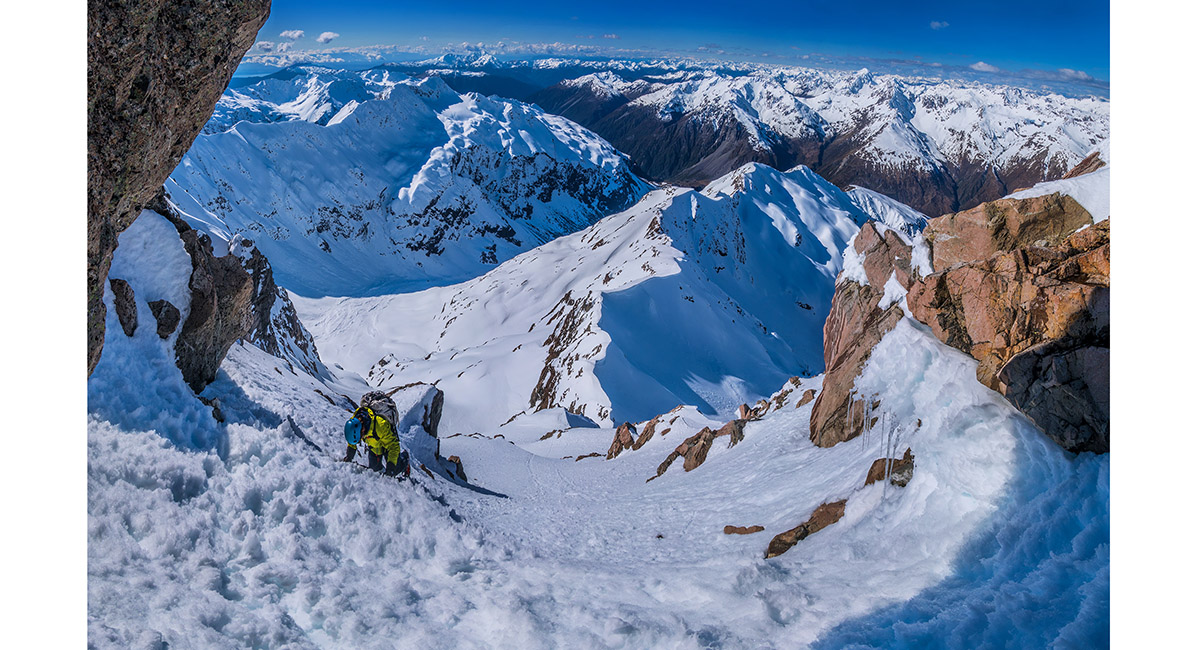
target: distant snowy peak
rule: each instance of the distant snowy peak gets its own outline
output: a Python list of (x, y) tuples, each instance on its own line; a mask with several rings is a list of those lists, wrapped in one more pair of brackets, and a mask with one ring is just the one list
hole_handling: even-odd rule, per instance
[[(461, 281), (479, 274), (522, 251), (588, 225), (633, 203), (650, 188), (630, 171), (625, 157), (596, 135), (567, 120), (521, 103), (453, 92), (440, 78), (394, 78), (385, 70), (372, 70), (352, 78), (339, 75), (337, 81), (356, 85), (367, 99), (349, 101), (322, 125), (321, 120), (242, 122), (225, 131), (200, 136), (168, 181), (165, 190), (196, 225), (227, 241), (239, 233), (251, 238), (271, 261), (280, 284), (303, 295), (363, 295), (415, 289)], [(319, 71), (292, 87), (330, 86)]]
[[(1012, 87), (873, 74), (869, 71), (831, 72), (799, 68), (758, 68), (747, 72), (681, 70), (652, 74), (630, 81), (609, 71), (587, 74), (538, 93), (536, 102), (592, 128), (626, 152), (653, 178), (699, 186), (746, 161), (764, 162), (782, 170), (798, 164), (809, 165), (840, 186), (859, 185), (890, 196), (930, 214), (940, 214), (997, 198), (1017, 188), (1059, 177), (1094, 150), (1106, 148), (1109, 135), (1109, 103), (1096, 97), (1075, 98)], [(639, 82), (638, 93), (621, 93)]]
[(645, 81), (637, 80), (630, 82), (624, 80), (610, 70), (605, 70), (600, 72), (565, 81), (562, 85), (568, 88), (586, 88), (598, 96), (606, 98), (625, 97), (635, 97), (644, 93), (652, 88), (651, 84)]
[(217, 133), (227, 130), (239, 121), (258, 122), (277, 122), (299, 120), (320, 124), (327, 124), (341, 113), (343, 109), (384, 95), (397, 82), (385, 74), (348, 72), (312, 66), (287, 69), (256, 81), (248, 85), (233, 85), (221, 96), (209, 121), (204, 128), (203, 133)]

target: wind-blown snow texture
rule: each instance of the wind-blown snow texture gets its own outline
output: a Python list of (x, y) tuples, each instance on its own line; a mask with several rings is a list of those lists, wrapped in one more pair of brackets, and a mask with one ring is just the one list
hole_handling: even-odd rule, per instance
[[(631, 173), (623, 156), (601, 139), (570, 121), (515, 102), (454, 93), (439, 79), (392, 79), (385, 70), (351, 74), (316, 69), (289, 82), (271, 78), (227, 94), (209, 126), (211, 132), (198, 138), (164, 186), (173, 201), (198, 228), (225, 242), (239, 234), (252, 240), (272, 262), (278, 283), (302, 295), (375, 295), (448, 284), (475, 277), (516, 254), (586, 226), (635, 202), (649, 187)], [(293, 101), (272, 104), (292, 95), (301, 82), (305, 90)], [(229, 103), (255, 107), (247, 113), (230, 110)], [(224, 131), (216, 132), (234, 119), (247, 119)]]
[[(882, 430), (831, 449), (818, 449), (807, 440), (808, 407), (794, 407), (802, 388), (819, 386), (820, 379), (807, 380), (762, 421), (749, 423), (744, 441), (732, 449), (716, 446), (703, 466), (686, 473), (676, 466), (654, 482), (644, 482), (664, 455), (696, 427), (714, 422), (685, 409), (668, 433), (613, 461), (559, 457), (605, 447), (613, 429), (569, 429), (542, 442), (510, 430), (517, 441), (463, 436), (443, 440), (443, 453), (460, 455), (472, 482), (507, 499), (415, 473), (419, 484), (401, 484), (334, 462), (343, 410), (310, 393), (304, 379), (278, 375), (276, 360), (251, 347), (234, 347), (218, 392), (245, 423), (229, 424), (226, 453), (187, 451), (146, 430), (89, 419), (89, 642), (98, 647), (281, 647), (745, 647), (796, 648), (830, 636), (828, 643), (926, 640), (938, 645), (1031, 647), (1061, 636), (1062, 645), (1103, 640), (1107, 627), (1107, 463), (1088, 455), (1069, 460), (998, 396), (972, 381), (975, 363), (905, 323), (878, 348), (860, 390), (878, 389), (895, 422), (921, 415), (924, 424), (898, 441), (914, 450), (918, 466), (907, 488), (861, 484), (867, 468), (880, 453)], [(762, 560), (767, 536), (798, 524), (821, 502), (848, 497), (845, 518), (778, 558)], [(721, 534), (723, 525), (765, 525), (770, 532), (742, 537)], [(325, 454), (299, 439), (281, 417), (290, 411)], [(899, 608), (901, 626), (870, 612), (915, 598)], [(984, 555), (984, 569), (974, 568), (972, 552)]]

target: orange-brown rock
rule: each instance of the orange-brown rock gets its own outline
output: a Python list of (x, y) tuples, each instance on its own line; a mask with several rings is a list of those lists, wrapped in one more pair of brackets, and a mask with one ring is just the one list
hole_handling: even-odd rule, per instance
[(908, 294), (908, 306), (916, 318), (929, 326), (939, 339), (980, 361), (977, 373), (980, 382), (1004, 393), (997, 373), (1016, 355), (1036, 345), (1058, 339), (1093, 339), (1107, 346), (1109, 274), (1108, 221), (1071, 235), (1056, 247), (1028, 247), (999, 253), (983, 260), (966, 263), (936, 273), (915, 284)]
[(814, 400), (816, 396), (816, 392), (815, 389), (807, 389), (802, 395), (801, 399), (797, 402), (797, 408), (803, 407)]
[[(902, 459), (886, 458), (881, 458), (874, 461), (869, 470), (864, 486), (870, 485), (887, 477), (893, 485), (900, 487), (906, 486), (912, 477), (914, 469), (914, 458), (910, 447), (905, 452)], [(891, 466), (889, 472), (889, 462)]]
[(656, 428), (660, 420), (663, 416), (660, 415), (647, 422), (639, 436), (633, 443), (632, 450), (637, 450), (646, 444), (649, 440), (653, 438)]
[(810, 417), (810, 439), (819, 446), (828, 447), (857, 436), (862, 430), (862, 409), (856, 407), (852, 395), (853, 385), (875, 346), (903, 317), (903, 310), (896, 303), (881, 310), (878, 305), (884, 293), (882, 288), (893, 275), (906, 287), (912, 285), (911, 250), (891, 230), (881, 236), (872, 223), (861, 229), (854, 243), (856, 251), (864, 255), (864, 267), (871, 285), (864, 285), (841, 276), (836, 287), (831, 310), (824, 327), (824, 355), (826, 371), (821, 391), (816, 397)]
[(809, 536), (838, 521), (843, 517), (845, 511), (846, 499), (824, 504), (815, 510), (807, 521), (792, 529), (779, 534), (773, 538), (769, 544), (764, 556), (768, 559), (782, 554)]
[(1070, 196), (1055, 193), (1026, 199), (1001, 199), (985, 203), (968, 210), (931, 219), (925, 229), (924, 236), (931, 246), (933, 271), (943, 271), (957, 265), (986, 259), (997, 253), (1032, 246), (1055, 246), (1072, 233), (1092, 223), (1093, 217)]
[(1096, 171), (1106, 166), (1105, 161), (1100, 158), (1100, 154), (1098, 151), (1090, 154), (1062, 177), (1066, 179), (1072, 178)]
[[(1000, 392), (1039, 425), (1048, 436), (1068, 451), (1108, 451), (1109, 392), (1109, 307), (1110, 265), (1109, 224), (1107, 220), (1061, 237), (1049, 246), (1043, 241), (941, 269), (935, 264), (936, 273), (913, 284), (906, 301), (914, 316), (929, 327), (939, 339), (979, 360), (978, 381)], [(1056, 204), (1046, 203), (1045, 220), (1060, 218)], [(1070, 228), (1071, 221), (1060, 223), (1059, 230)]]
[(623, 450), (632, 448), (635, 442), (634, 437), (636, 429), (631, 423), (625, 422), (617, 428), (613, 440), (605, 458), (610, 460), (616, 458)]
[(765, 529), (762, 525), (757, 525), (746, 527), (726, 525), (723, 530), (724, 534), (730, 535), (734, 534), (741, 535), (751, 534), (763, 531)]
[(878, 306), (888, 279), (895, 277), (905, 289), (912, 285), (911, 250), (894, 232), (887, 230), (881, 235), (875, 224), (868, 224), (861, 229), (854, 242), (855, 251), (861, 254), (869, 285), (863, 285), (844, 277), (839, 278), (831, 310), (824, 327), (824, 352), (826, 372), (820, 393), (816, 395), (810, 418), (810, 439), (819, 446), (828, 447), (859, 435), (862, 429), (862, 409), (856, 407), (851, 395), (854, 382), (878, 341), (903, 317), (903, 310), (896, 304), (882, 310)]
[(734, 419), (724, 425), (719, 430), (715, 431), (705, 426), (701, 431), (685, 440), (659, 465), (655, 476), (646, 481), (652, 480), (660, 476), (680, 457), (684, 457), (684, 468), (685, 472), (692, 470), (704, 463), (715, 439), (724, 436), (730, 436), (728, 447), (732, 448), (744, 438), (744, 430), (747, 420), (741, 419)]

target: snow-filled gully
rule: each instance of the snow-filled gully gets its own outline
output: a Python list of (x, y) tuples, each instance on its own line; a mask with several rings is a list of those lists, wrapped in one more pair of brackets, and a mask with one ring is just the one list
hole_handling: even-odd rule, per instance
[[(862, 485), (868, 467), (880, 454), (879, 431), (825, 450), (811, 445), (807, 434), (808, 406), (795, 407), (804, 389), (820, 387), (819, 378), (806, 380), (762, 420), (751, 422), (737, 447), (715, 444), (705, 464), (687, 473), (676, 463), (658, 480), (645, 482), (674, 446), (712, 420), (685, 408), (669, 432), (610, 461), (574, 456), (607, 449), (614, 430), (576, 427), (539, 441), (547, 422), (519, 422), (487, 435), (443, 437), (440, 453), (460, 456), (470, 482), (495, 496), (414, 471), (415, 485), (397, 483), (336, 463), (342, 411), (312, 396), (308, 378), (277, 375), (275, 359), (249, 346), (234, 348), (212, 393), (233, 409), (237, 399), (278, 417), (225, 425), (222, 446), (192, 451), (128, 422), (118, 426), (93, 416), (89, 423), (89, 589), (91, 638), (99, 644), (131, 647), (163, 642), (172, 647), (731, 647), (950, 645), (960, 647), (999, 646), (1013, 616), (1024, 640), (1076, 648), (1107, 633), (1087, 614), (1107, 597), (1107, 457), (1068, 458), (995, 394), (973, 381), (975, 363), (905, 321), (880, 344), (860, 382), (860, 392), (877, 394), (896, 421), (923, 421), (899, 446), (912, 448), (917, 466), (908, 486)], [(801, 523), (817, 505), (848, 498), (844, 518), (775, 559), (762, 559), (769, 537)], [(289, 414), (326, 453), (318, 453), (287, 431)], [(1062, 568), (1078, 561), (1099, 568), (1089, 582)], [(1054, 589), (1051, 608), (1027, 609), (1028, 599)], [(724, 525), (766, 527), (753, 535), (724, 535)]]

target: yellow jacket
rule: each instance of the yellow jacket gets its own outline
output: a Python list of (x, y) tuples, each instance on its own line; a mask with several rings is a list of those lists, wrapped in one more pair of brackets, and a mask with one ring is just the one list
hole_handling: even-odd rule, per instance
[[(377, 415), (369, 407), (361, 407), (367, 412), (369, 425), (363, 432), (362, 440), (374, 454), (385, 456), (390, 464), (397, 464), (401, 449), (401, 445), (395, 433), (386, 419)], [(358, 449), (355, 445), (348, 445), (352, 448)]]

